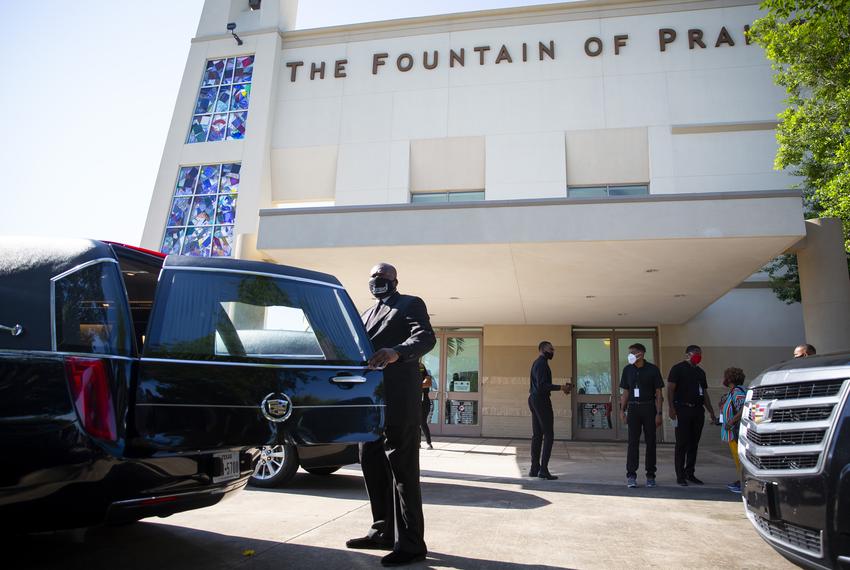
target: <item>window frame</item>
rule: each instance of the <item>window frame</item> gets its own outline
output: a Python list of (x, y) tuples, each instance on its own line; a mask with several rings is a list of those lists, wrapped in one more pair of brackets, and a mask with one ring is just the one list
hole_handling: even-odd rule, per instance
[[(256, 53), (246, 53), (244, 54), (210, 58), (205, 60), (195, 97), (188, 131), (184, 139), (184, 144), (193, 144), (239, 140), (244, 140), (247, 136), (247, 125), (251, 99), (253, 90), (254, 66), (256, 62)], [(224, 76), (218, 83), (211, 85), (204, 85), (204, 80), (211, 61), (223, 60), (225, 73), (227, 69), (227, 62), (231, 59), (235, 60), (232, 72), (235, 76), (236, 60), (248, 57), (252, 57), (251, 70), (251, 81), (234, 82), (232, 75), (230, 83), (223, 83)], [(239, 85), (248, 87), (248, 106), (244, 109), (231, 109), (233, 93), (232, 88)], [(245, 134), (241, 137), (230, 137), (230, 123), (231, 115), (243, 112), (245, 124)], [(197, 113), (197, 108), (202, 90), (215, 87), (216, 91), (211, 104), (212, 110), (204, 113)], [(217, 115), (224, 115), (226, 119), (222, 138), (214, 141), (209, 140), (212, 129), (212, 120)], [(203, 140), (192, 140), (192, 131), (197, 117), (209, 117), (210, 124), (206, 128)], [(214, 109), (224, 85), (227, 85), (230, 90), (230, 96), (227, 110), (218, 112)]]
[[(410, 204), (438, 204), (455, 203), (453, 204), (479, 202), (486, 200), (486, 188), (479, 190), (462, 190), (450, 191), (428, 192), (410, 192)], [(470, 194), (480, 195), (480, 199), (451, 201), (451, 195), (468, 195)], [(418, 196), (446, 197), (444, 200), (425, 200), (419, 201), (414, 198)]]
[(111, 263), (115, 264), (118, 279), (116, 286), (120, 288), (122, 294), (118, 300), (123, 306), (117, 309), (124, 312), (130, 334), (129, 345), (129, 353), (123, 354), (119, 352), (113, 353), (70, 351), (60, 351), (64, 354), (76, 354), (106, 358), (121, 358), (132, 359), (138, 355), (134, 330), (134, 323), (130, 309), (129, 300), (121, 271), (120, 263), (115, 258), (97, 258), (80, 264), (50, 278), (50, 316), (51, 348), (52, 352), (58, 352), (57, 321), (57, 309), (56, 286), (58, 282), (69, 276), (99, 264), (106, 263)]
[[(582, 185), (567, 186), (566, 195), (567, 199), (600, 199), (619, 198), (629, 196), (641, 196), (650, 195), (650, 183), (628, 184), (615, 184)], [(604, 196), (570, 196), (570, 190), (588, 190), (590, 189), (601, 189), (605, 191)], [(645, 188), (646, 192), (639, 194), (610, 195), (611, 188), (617, 189), (628, 188)]]

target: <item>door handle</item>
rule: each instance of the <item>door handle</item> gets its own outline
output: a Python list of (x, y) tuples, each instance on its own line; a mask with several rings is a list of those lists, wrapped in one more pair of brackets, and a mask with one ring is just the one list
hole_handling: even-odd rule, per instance
[(333, 383), (352, 384), (358, 384), (367, 382), (366, 378), (362, 376), (352, 376), (345, 375), (341, 376), (336, 376), (331, 379)]

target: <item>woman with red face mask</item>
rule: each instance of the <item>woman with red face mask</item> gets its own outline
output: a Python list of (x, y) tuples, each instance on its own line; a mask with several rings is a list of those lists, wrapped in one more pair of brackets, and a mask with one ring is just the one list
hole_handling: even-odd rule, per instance
[(672, 367), (668, 376), (668, 412), (675, 428), (676, 442), (674, 461), (676, 471), (677, 483), (683, 487), (691, 483), (700, 485), (704, 483), (695, 476), (695, 469), (698, 446), (705, 421), (705, 410), (709, 412), (713, 423), (716, 419), (707, 391), (707, 382), (705, 372), (698, 366), (702, 360), (702, 349), (696, 345), (689, 345), (686, 349), (685, 359)]

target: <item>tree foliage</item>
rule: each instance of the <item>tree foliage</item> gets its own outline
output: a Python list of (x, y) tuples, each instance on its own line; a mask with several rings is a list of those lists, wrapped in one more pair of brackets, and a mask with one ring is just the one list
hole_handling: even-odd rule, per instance
[[(786, 109), (780, 114), (777, 135), (779, 146), (775, 161), (775, 168), (790, 170), (801, 177), (807, 217), (827, 216), (841, 219), (844, 227), (845, 249), (850, 252), (850, 0), (764, 0), (760, 6), (767, 14), (754, 23), (749, 32), (750, 38), (763, 47), (775, 70), (775, 82), (786, 89)], [(774, 291), (781, 300), (791, 303), (800, 299), (799, 279), (796, 256), (788, 254), (779, 257), (766, 267)]]

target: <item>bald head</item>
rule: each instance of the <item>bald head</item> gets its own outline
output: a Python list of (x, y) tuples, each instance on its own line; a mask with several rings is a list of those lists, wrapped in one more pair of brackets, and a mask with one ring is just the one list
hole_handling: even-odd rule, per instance
[(382, 262), (374, 266), (371, 270), (370, 276), (373, 278), (378, 277), (382, 277), (388, 280), (393, 281), (397, 281), (397, 271), (395, 267), (387, 263)]
[(794, 358), (801, 358), (814, 355), (817, 353), (815, 347), (810, 344), (802, 344), (795, 347), (793, 354)]

